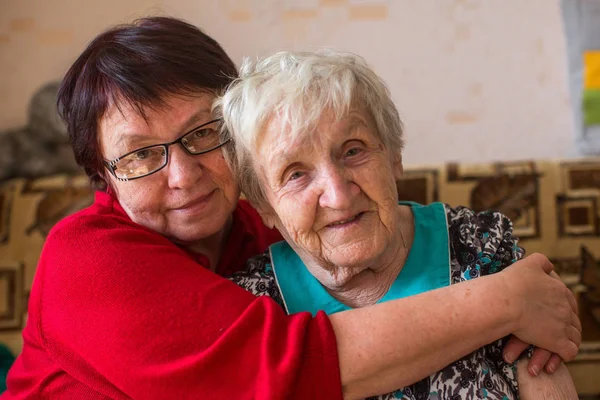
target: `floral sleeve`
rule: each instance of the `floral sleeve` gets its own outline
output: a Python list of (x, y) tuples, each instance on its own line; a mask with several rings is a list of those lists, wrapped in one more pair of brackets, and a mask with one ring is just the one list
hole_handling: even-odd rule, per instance
[(513, 226), (511, 221), (501, 213), (492, 211), (476, 212), (464, 207), (451, 208), (447, 207), (447, 214), (449, 229), (449, 235), (452, 264), (452, 284), (482, 276), (492, 274), (502, 270), (522, 258), (525, 252), (518, 244), (518, 239), (513, 234)]
[[(447, 206), (447, 213), (452, 264), (452, 284), (491, 274), (501, 271), (522, 258), (526, 252), (518, 244), (518, 238), (513, 235), (513, 225), (509, 218), (499, 212), (487, 211), (478, 213), (464, 207), (451, 208)], [(505, 343), (506, 338), (481, 348), (478, 355), (483, 357), (480, 362), (486, 362), (503, 376), (511, 391), (518, 396), (518, 385), (515, 365), (505, 363), (502, 356), (502, 349)], [(494, 301), (494, 299), (486, 299), (486, 301)]]

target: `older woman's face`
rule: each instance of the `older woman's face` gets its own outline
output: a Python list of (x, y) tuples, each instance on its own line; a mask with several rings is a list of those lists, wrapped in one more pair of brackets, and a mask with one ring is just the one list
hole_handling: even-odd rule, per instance
[[(312, 273), (324, 284), (330, 287), (343, 284), (353, 276), (365, 269), (377, 266), (386, 250), (390, 247), (398, 224), (396, 180), (402, 173), (401, 160), (395, 161), (378, 137), (373, 119), (365, 111), (355, 109), (337, 123), (331, 115), (325, 114), (317, 124), (314, 135), (306, 135), (295, 141), (286, 138), (285, 131), (281, 133), (278, 119), (271, 120), (260, 141), (256, 162), (272, 210), (266, 212), (266, 219), (272, 218), (272, 222), (292, 244), (303, 258), (315, 261), (306, 263)], [(319, 265), (316, 269), (309, 264)]]
[[(220, 232), (226, 225), (237, 203), (240, 192), (220, 149), (201, 155), (190, 155), (178, 144), (169, 147), (169, 160), (167, 166), (154, 174), (126, 182), (117, 181), (110, 173), (104, 171), (117, 195), (118, 200), (132, 220), (183, 244), (191, 244)], [(146, 109), (146, 120), (130, 105), (123, 105), (120, 110), (113, 105), (99, 122), (99, 143), (104, 159), (111, 160), (136, 149), (151, 145), (170, 142), (196, 127), (211, 120), (211, 104), (215, 97), (207, 93), (194, 97), (169, 97), (164, 99), (167, 107), (158, 110)]]

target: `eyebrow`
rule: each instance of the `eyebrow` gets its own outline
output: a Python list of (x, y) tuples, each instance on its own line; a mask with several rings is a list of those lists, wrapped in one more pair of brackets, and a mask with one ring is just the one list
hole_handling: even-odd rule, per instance
[[(293, 152), (286, 149), (283, 152), (279, 153), (275, 151), (270, 154), (267, 158), (267, 162), (268, 168), (264, 168), (264, 164), (261, 168), (264, 174), (270, 182), (278, 184), (281, 180), (281, 176), (288, 167), (295, 162), (295, 158)], [(264, 173), (268, 170), (272, 173), (270, 174)]]
[[(180, 136), (191, 131), (201, 125), (210, 122), (211, 118), (211, 114), (210, 111), (204, 110), (200, 110), (191, 116), (182, 126), (182, 128), (177, 136)], [(200, 121), (204, 121), (201, 124)]]
[(296, 158), (296, 152), (292, 149), (297, 146), (285, 146), (284, 145), (283, 151), (279, 151), (279, 148), (283, 146), (280, 142), (277, 146), (275, 151), (273, 151), (268, 155), (267, 160), (268, 165), (277, 167), (277, 169), (281, 169), (281, 165), (288, 164)]

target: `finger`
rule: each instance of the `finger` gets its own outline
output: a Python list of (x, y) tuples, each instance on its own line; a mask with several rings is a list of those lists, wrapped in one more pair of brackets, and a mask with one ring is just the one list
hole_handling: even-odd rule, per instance
[(503, 356), (504, 360), (508, 363), (512, 363), (529, 347), (528, 343), (524, 342), (512, 334), (509, 340), (503, 349)]
[(577, 347), (578, 349), (581, 344), (582, 338), (582, 336), (581, 331), (574, 326), (572, 326), (568, 328), (568, 336), (569, 340), (573, 342)]
[(558, 368), (562, 360), (559, 355), (555, 354), (554, 353), (546, 365), (545, 369), (547, 373), (551, 374), (555, 372)]
[(558, 275), (554, 270), (549, 273), (549, 274), (551, 277), (562, 281), (559, 275)]
[(549, 274), (554, 270), (554, 266), (549, 260), (547, 257), (539, 253), (534, 253), (528, 257), (540, 265), (545, 273)]
[[(580, 340), (576, 342), (569, 340), (567, 340), (564, 346), (563, 345), (558, 354), (565, 362), (572, 361), (578, 353), (580, 342)], [(573, 326), (572, 331), (577, 331)]]
[(574, 313), (578, 315), (578, 305), (575, 296), (572, 291), (567, 288), (567, 298), (571, 307), (574, 312)]
[(544, 369), (551, 358), (553, 354), (549, 351), (541, 348), (536, 347), (533, 352), (528, 364), (528, 371), (531, 376), (538, 376), (540, 372)]
[(582, 327), (580, 319), (579, 319), (578, 315), (573, 312), (572, 315), (572, 324), (581, 334), (582, 330)]

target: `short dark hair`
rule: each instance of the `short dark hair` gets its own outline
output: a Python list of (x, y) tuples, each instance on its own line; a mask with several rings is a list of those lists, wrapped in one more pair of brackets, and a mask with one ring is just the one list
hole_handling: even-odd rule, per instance
[(167, 17), (146, 17), (127, 24), (114, 27), (102, 33), (93, 39), (67, 72), (60, 86), (57, 99), (59, 113), (66, 123), (69, 136), (77, 163), (84, 168), (94, 186), (104, 188), (106, 183), (102, 177), (103, 160), (98, 145), (98, 123), (110, 105), (130, 104), (145, 117), (143, 109), (147, 107), (162, 107), (166, 95), (192, 95), (204, 91), (220, 92), (237, 76), (237, 70), (233, 62), (218, 43), (195, 26), (178, 19)]

